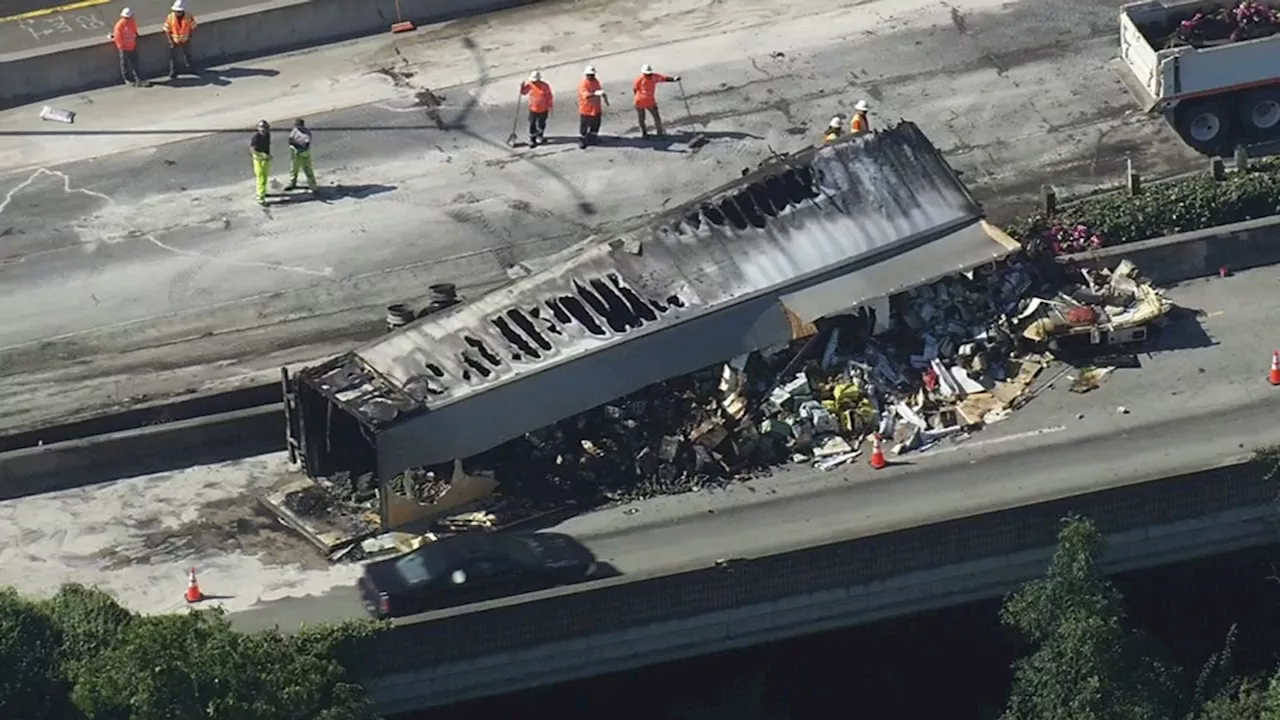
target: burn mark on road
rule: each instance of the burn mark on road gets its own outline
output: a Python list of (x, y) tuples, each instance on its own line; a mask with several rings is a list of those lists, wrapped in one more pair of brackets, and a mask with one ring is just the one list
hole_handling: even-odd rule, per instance
[(185, 562), (201, 557), (233, 553), (255, 556), (270, 564), (301, 564), (322, 569), (328, 564), (307, 542), (284, 526), (253, 497), (245, 497), (215, 501), (200, 507), (195, 519), (174, 527), (165, 527), (153, 520), (135, 525), (142, 533), (132, 541), (99, 551), (95, 557), (104, 561), (106, 569), (118, 569), (130, 566)]

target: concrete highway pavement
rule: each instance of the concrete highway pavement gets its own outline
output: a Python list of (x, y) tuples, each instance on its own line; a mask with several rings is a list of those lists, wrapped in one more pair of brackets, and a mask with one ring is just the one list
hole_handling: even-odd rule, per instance
[[(279, 68), (279, 77), (236, 80), (227, 87), (104, 91), (80, 106), (84, 124), (52, 131), (37, 121), (0, 113), (0, 132), (27, 138), (31, 153), (3, 154), (23, 170), (0, 176), (0, 303), (24, 308), (0, 325), (0, 387), (6, 428), (31, 425), (136, 399), (178, 393), (329, 354), (375, 331), (386, 302), (419, 296), (430, 282), (451, 281), (474, 293), (506, 281), (506, 267), (550, 253), (590, 227), (631, 217), (690, 198), (770, 154), (813, 141), (826, 119), (866, 95), (878, 121), (904, 116), (919, 122), (999, 216), (1050, 180), (1066, 191), (1116, 180), (1126, 155), (1149, 177), (1187, 170), (1200, 163), (1162, 125), (1133, 115), (1133, 103), (1107, 64), (1115, 48), (1115, 2), (1073, 4), (1069, 12), (1048, 0), (969, 0), (952, 8), (923, 2), (743, 2), (728, 10), (688, 0), (633, 0), (626, 2), (550, 3), (397, 40), (377, 39), (260, 63)], [(604, 133), (635, 133), (624, 90), (642, 61), (684, 75), (694, 122), (713, 142), (695, 154), (678, 141), (667, 145), (619, 141), (583, 152), (563, 143), (532, 151), (506, 149), (516, 83), (532, 64), (541, 65), (561, 97), (552, 134), (572, 135), (571, 87), (589, 58), (615, 95)], [(323, 183), (347, 187), (327, 203), (289, 203), (264, 212), (253, 206), (244, 130), (260, 116), (307, 106), (288, 89), (306, 84), (322, 103), (317, 77), (337, 77), (324, 88), (335, 102), (362, 94), (371, 69), (392, 77), (391, 100), (310, 118), (317, 131), (316, 157)], [(425, 86), (444, 96), (443, 117), (461, 126), (441, 131), (411, 99)], [(85, 162), (31, 167), (32, 157), (89, 157), (136, 145), (140, 137), (146, 147)], [(664, 108), (672, 131), (688, 131), (682, 104), (665, 87)], [(201, 125), (187, 105), (218, 102), (221, 123)], [(184, 130), (164, 131), (165, 112), (182, 116)], [(463, 86), (440, 91), (442, 80), (459, 80)], [(277, 83), (280, 104), (262, 92)]]
[[(843, 484), (781, 498), (760, 497), (757, 502), (661, 524), (637, 527), (603, 536), (575, 533), (591, 551), (627, 576), (705, 566), (719, 559), (746, 558), (947, 520), (1104, 489), (1122, 483), (1200, 469), (1248, 453), (1243, 449), (1280, 442), (1275, 399), (1260, 398), (1227, 411), (1201, 412), (1176, 418), (1130, 419), (1125, 427), (1100, 434), (1084, 423), (1052, 436), (1051, 440), (993, 455), (988, 448), (922, 456), (907, 466), (893, 467)], [(232, 621), (243, 630), (277, 626), (288, 631), (307, 624), (365, 616), (355, 587), (344, 586), (318, 597), (289, 598), (231, 615)], [(802, 473), (793, 479), (803, 483), (807, 479)], [(572, 522), (558, 529), (571, 532)]]
[[(1034, 400), (1007, 419), (958, 442), (901, 457), (912, 465), (876, 474), (862, 461), (825, 474), (792, 469), (720, 490), (643, 501), (583, 514), (564, 523), (560, 529), (592, 542), (660, 526), (694, 524), (749, 506), (783, 505), (805, 496), (855, 491), (869, 481), (909, 479), (916, 470), (937, 471), (934, 482), (964, 489), (971, 484), (970, 460), (988, 468), (1002, 456), (1057, 446), (1036, 463), (1001, 465), (1000, 476), (1012, 482), (1015, 470), (1028, 472), (1023, 481), (1044, 490), (1066, 481), (1051, 468), (1070, 466), (1084, 482), (1130, 467), (1122, 462), (1194, 464), (1237, 446), (1241, 453), (1263, 440), (1230, 419), (1253, 417), (1252, 404), (1280, 402), (1280, 394), (1265, 383), (1265, 371), (1276, 340), (1274, 319), (1280, 311), (1279, 269), (1262, 267), (1230, 278), (1190, 282), (1169, 291), (1172, 300), (1203, 315), (1182, 314), (1150, 352), (1139, 355), (1140, 369), (1117, 369), (1093, 393), (1070, 393), (1068, 376), (1047, 369)], [(224, 597), (217, 602), (233, 613), (258, 606), (267, 613), (297, 612), (301, 619), (347, 597), (360, 566), (328, 563), (300, 537), (263, 510), (256, 498), (292, 477), (283, 453), (42, 495), (0, 503), (0, 584), (39, 596), (71, 581), (102, 586), (131, 608), (144, 613), (179, 612), (187, 569), (198, 566), (205, 591)], [(1142, 441), (1125, 445), (1128, 461), (1116, 461), (1106, 453), (1118, 446), (1116, 436), (1154, 424), (1168, 429), (1167, 444)], [(634, 573), (636, 564), (605, 546), (592, 545)], [(309, 597), (305, 602), (277, 606), (274, 600)], [(1276, 425), (1263, 417), (1257, 422), (1261, 434)], [(1050, 473), (1035, 480), (1030, 471)]]
[[(901, 456), (902, 465), (875, 473), (864, 460), (827, 474), (796, 467), (726, 490), (653, 499), (585, 514), (553, 528), (574, 536), (626, 575), (672, 569), (722, 559), (767, 554), (798, 546), (875, 533), (1101, 489), (1119, 481), (1133, 481), (1194, 470), (1280, 441), (1280, 392), (1265, 382), (1270, 349), (1278, 342), (1273, 318), (1280, 307), (1274, 288), (1280, 277), (1276, 268), (1263, 268), (1230, 278), (1189, 282), (1169, 294), (1188, 311), (1177, 315), (1153, 350), (1140, 356), (1141, 368), (1115, 370), (1102, 387), (1088, 394), (1070, 393), (1068, 377), (1047, 372), (1033, 401), (1010, 418), (957, 443), (943, 443), (928, 451)], [(318, 596), (284, 598), (231, 615), (244, 628), (316, 622), (361, 614), (355, 588), (344, 585)], [(1244, 299), (1272, 296), (1255, 304)]]

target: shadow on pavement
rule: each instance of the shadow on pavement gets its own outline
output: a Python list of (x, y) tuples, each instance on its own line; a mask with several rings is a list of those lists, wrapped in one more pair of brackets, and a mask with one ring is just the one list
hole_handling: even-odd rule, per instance
[(1206, 315), (1205, 311), (1176, 305), (1169, 312), (1163, 325), (1156, 328), (1151, 341), (1144, 350), (1148, 354), (1172, 351), (1213, 347), (1220, 344), (1206, 332), (1201, 321)]
[(196, 87), (211, 85), (216, 86), (229, 86), (233, 80), (251, 77), (275, 77), (279, 75), (279, 71), (272, 69), (231, 67), (220, 70), (201, 70), (194, 76), (182, 76), (157, 83), (159, 86), (175, 88)]
[(347, 199), (361, 200), (374, 196), (394, 191), (399, 186), (376, 184), (363, 184), (351, 185), (337, 184), (333, 186), (322, 186), (314, 193), (305, 189), (294, 191), (275, 191), (267, 194), (270, 207), (317, 202), (327, 203)]

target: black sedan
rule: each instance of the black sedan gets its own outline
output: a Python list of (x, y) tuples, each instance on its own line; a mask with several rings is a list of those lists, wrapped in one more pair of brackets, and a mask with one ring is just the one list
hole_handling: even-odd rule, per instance
[(406, 554), (368, 564), (358, 582), (363, 604), (375, 618), (391, 618), (513, 595), (581, 581), (593, 576), (596, 566), (593, 554), (571, 536), (555, 533), (477, 533), (451, 536), (424, 545)]

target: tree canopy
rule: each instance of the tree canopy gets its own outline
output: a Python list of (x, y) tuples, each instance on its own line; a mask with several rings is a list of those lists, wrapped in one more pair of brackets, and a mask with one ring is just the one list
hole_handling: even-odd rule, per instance
[(1002, 720), (1168, 720), (1176, 717), (1191, 720), (1280, 720), (1280, 670), (1271, 678), (1243, 678), (1232, 675), (1230, 658), (1236, 630), (1229, 633), (1223, 650), (1211, 657), (1193, 683), (1162, 659), (1151, 640), (1129, 628), (1122, 595), (1097, 565), (1104, 538), (1090, 519), (1070, 515), (1063, 520), (1057, 548), (1044, 577), (1031, 581), (1006, 598), (1000, 619), (1031, 644), (1031, 653), (1015, 661), (1013, 684)]
[(174, 615), (142, 616), (126, 610), (104, 591), (67, 584), (51, 600), (26, 600), (11, 590), (0, 591), (0, 661), (7, 670), (0, 674), (0, 717), (11, 720), (369, 720), (376, 718), (362, 688), (347, 671), (355, 646), (376, 631), (377, 624), (364, 622), (318, 627), (287, 636), (275, 631), (244, 633), (234, 630), (221, 610), (203, 610)]

